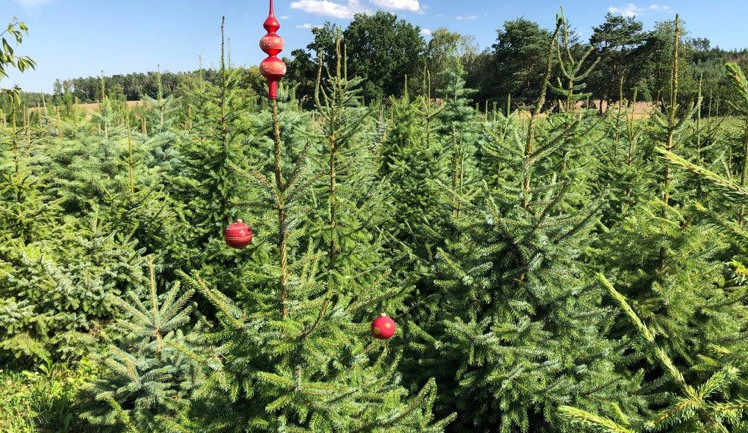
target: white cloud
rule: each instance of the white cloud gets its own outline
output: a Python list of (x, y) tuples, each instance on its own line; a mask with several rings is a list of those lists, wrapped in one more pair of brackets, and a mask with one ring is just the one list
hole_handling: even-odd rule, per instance
[(305, 23), (303, 24), (294, 26), (298, 29), (306, 29), (310, 30), (314, 28), (318, 28), (322, 26)]
[(431, 36), (432, 34), (432, 30), (426, 28), (422, 28), (420, 31), (420, 34), (424, 36)]
[(284, 15), (279, 17), (280, 19), (285, 20), (289, 19), (292, 17), (289, 15)]
[(383, 9), (390, 10), (402, 10), (416, 12), (422, 12), (420, 4), (418, 0), (370, 0), (373, 4)]
[[(354, 14), (359, 13), (364, 13), (368, 14), (372, 13), (372, 9), (362, 4), (362, 0), (296, 0), (291, 3), (291, 8), (314, 14), (336, 18), (347, 19), (353, 18)], [(421, 5), (419, 0), (367, 0), (377, 8), (393, 11), (409, 11), (424, 14), (426, 7)], [(48, 0), (22, 0), (25, 1), (50, 1)]]
[(632, 3), (628, 3), (628, 4), (622, 7), (609, 7), (608, 12), (615, 14), (622, 15), (626, 17), (633, 17), (638, 14), (640, 10), (637, 6)]
[(303, 11), (319, 15), (345, 19), (353, 18), (354, 14), (359, 13), (369, 13), (369, 9), (362, 5), (359, 0), (349, 0), (344, 4), (339, 3), (327, 0), (299, 0), (291, 3), (291, 9), (299, 9)]
[(612, 6), (608, 8), (608, 12), (615, 14), (621, 15), (627, 17), (634, 17), (643, 14), (648, 11), (667, 12), (671, 11), (668, 5), (652, 4), (647, 7), (640, 7), (632, 3), (629, 3), (624, 6), (616, 7), (617, 6)]
[(457, 16), (456, 19), (460, 21), (465, 21), (476, 20), (478, 17), (475, 15), (470, 15), (466, 16)]

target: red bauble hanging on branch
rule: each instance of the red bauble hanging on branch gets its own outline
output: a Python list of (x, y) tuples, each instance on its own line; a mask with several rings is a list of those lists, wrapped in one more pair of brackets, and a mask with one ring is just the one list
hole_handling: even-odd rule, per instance
[(277, 95), (277, 83), (286, 73), (286, 66), (282, 60), (276, 56), (284, 49), (284, 41), (276, 32), (281, 27), (274, 15), (273, 0), (270, 0), (269, 15), (262, 26), (269, 32), (260, 39), (260, 48), (269, 56), (261, 62), (259, 69), (264, 78), (268, 81), (269, 86), (268, 99), (276, 99)]
[(378, 339), (388, 339), (392, 337), (395, 333), (396, 329), (396, 325), (394, 321), (388, 316), (384, 312), (381, 315), (373, 320), (371, 324), (371, 330), (372, 336)]
[(232, 248), (241, 249), (252, 243), (253, 235), (251, 228), (240, 219), (239, 219), (227, 227), (224, 232), (224, 238), (227, 245)]

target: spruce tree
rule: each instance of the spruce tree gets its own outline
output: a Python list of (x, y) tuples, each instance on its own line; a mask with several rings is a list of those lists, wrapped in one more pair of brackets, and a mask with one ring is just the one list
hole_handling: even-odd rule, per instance
[[(394, 213), (388, 225), (388, 248), (397, 259), (393, 273), (407, 285), (416, 285), (412, 296), (417, 296), (426, 287), (425, 279), (429, 273), (429, 263), (435, 258), (436, 250), (443, 242), (442, 234), (446, 229), (451, 208), (442, 206), (445, 195), (439, 183), (450, 184), (452, 175), (448, 170), (452, 155), (443, 151), (440, 136), (451, 135), (451, 129), (444, 129), (439, 122), (439, 116), (445, 109), (445, 105), (436, 107), (428, 94), (411, 98), (406, 90), (400, 99), (391, 98), (392, 106), (389, 118), (383, 122), (382, 144), (379, 148), (379, 177), (390, 185), (389, 200), (394, 207)], [(427, 83), (422, 87), (429, 89)]]
[[(600, 294), (591, 288), (583, 250), (593, 235), (602, 202), (589, 194), (583, 160), (588, 155), (573, 146), (582, 144), (586, 133), (578, 116), (561, 115), (542, 120), (538, 117), (544, 104), (545, 86), (528, 121), (507, 124), (505, 115), (484, 127), (491, 133), (479, 143), (494, 141), (495, 150), (477, 149), (488, 172), (473, 174), (497, 182), (476, 183), (457, 198), (463, 203), (461, 213), (451, 218), (456, 230), (437, 251), (434, 263), (433, 292), (422, 300), (423, 307), (419, 317), (409, 324), (411, 349), (419, 354), (418, 366), (424, 376), (435, 375), (441, 391), (437, 406), (440, 411), (457, 411), (458, 417), (452, 432), (554, 432), (561, 431), (556, 406), (567, 401), (596, 408), (610, 404), (637, 407), (625, 393), (631, 385), (629, 379), (615, 372), (625, 347), (603, 335), (611, 319), (600, 303)], [(555, 46), (547, 51), (548, 61), (544, 82), (549, 83)]]
[(318, 204), (309, 225), (305, 229), (321, 241), (315, 248), (326, 253), (324, 264), (328, 288), (333, 293), (342, 291), (352, 296), (358, 296), (358, 291), (365, 288), (371, 291), (389, 291), (382, 288), (392, 281), (388, 276), (390, 262), (383, 249), (385, 234), (393, 210), (387, 201), (387, 184), (377, 180), (377, 146), (370, 108), (363, 106), (360, 87), (362, 80), (358, 78), (348, 79), (345, 56), (341, 51), (340, 39), (336, 43), (334, 71), (324, 71), (320, 60), (315, 96), (316, 112), (319, 116), (319, 128), (315, 130), (315, 140), (320, 144), (310, 147), (310, 155), (318, 172), (319, 180), (314, 187), (314, 201)]
[[(743, 307), (734, 301), (725, 302), (725, 295), (731, 291), (731, 285), (724, 277), (724, 266), (721, 260), (729, 246), (729, 239), (720, 235), (713, 225), (702, 220), (696, 210), (703, 206), (698, 200), (695, 188), (687, 184), (681, 173), (674, 171), (668, 159), (660, 159), (657, 153), (653, 153), (647, 166), (659, 165), (662, 170), (657, 183), (645, 183), (651, 175), (651, 169), (643, 167), (650, 175), (639, 175), (641, 196), (634, 202), (627, 216), (608, 228), (609, 234), (599, 246), (604, 250), (602, 265), (611, 271), (612, 280), (624, 296), (630, 298), (637, 313), (662, 341), (658, 341), (681, 368), (696, 363), (698, 356), (708, 351), (711, 344), (734, 346), (729, 342), (741, 326), (732, 319), (740, 315)], [(688, 143), (690, 115), (683, 118), (677, 117), (678, 35), (677, 30), (674, 38), (675, 52), (672, 62), (671, 96), (666, 115), (657, 114), (651, 121), (656, 126), (648, 140), (663, 153), (672, 155), (672, 150), (683, 148), (683, 143)], [(627, 328), (625, 323), (620, 323), (615, 335)]]
[(602, 274), (598, 274), (597, 279), (619, 306), (642, 342), (636, 345), (648, 353), (648, 357), (663, 373), (663, 378), (676, 386), (677, 391), (667, 396), (667, 405), (658, 411), (643, 419), (636, 414), (617, 413), (619, 419), (615, 420), (569, 406), (561, 406), (560, 411), (573, 425), (581, 427), (585, 430), (618, 433), (631, 433), (641, 431), (678, 431), (687, 432), (708, 431), (715, 432), (744, 431), (747, 425), (744, 414), (748, 405), (739, 393), (735, 394), (735, 385), (739, 379), (741, 370), (729, 364), (717, 369), (698, 386), (690, 384), (664, 349), (657, 344), (655, 335), (639, 317), (623, 295), (619, 293)]
[(590, 96), (592, 94), (579, 92), (587, 87), (584, 81), (592, 72), (599, 62), (600, 57), (595, 58), (590, 64), (588, 59), (594, 51), (594, 47), (590, 46), (584, 53), (577, 53), (580, 49), (580, 45), (576, 40), (576, 35), (571, 33), (562, 7), (560, 17), (562, 22), (560, 30), (557, 35), (557, 64), (562, 76), (558, 78), (558, 86), (551, 85), (552, 89), (561, 96), (566, 98), (563, 104), (564, 110), (573, 111), (578, 101)]
[(113, 296), (113, 304), (127, 315), (117, 323), (119, 337), (103, 356), (104, 373), (85, 389), (84, 393), (88, 398), (82, 416), (102, 432), (149, 432), (172, 431), (171, 426), (179, 425), (180, 418), (184, 419), (190, 404), (190, 398), (202, 379), (202, 373), (187, 346), (187, 339), (180, 329), (190, 320), (191, 307), (188, 303), (192, 295), (192, 291), (181, 292), (179, 283), (174, 283), (167, 292), (159, 294), (155, 276), (153, 261), (149, 259), (150, 282), (149, 289), (142, 297), (130, 291), (127, 296)]
[[(156, 145), (160, 164), (164, 165), (162, 179), (164, 190), (170, 198), (184, 206), (179, 216), (188, 226), (174, 234), (177, 239), (182, 239), (182, 245), (169, 244), (174, 250), (169, 265), (173, 271), (195, 269), (210, 281), (221, 281), (223, 290), (232, 294), (241, 291), (242, 281), (249, 277), (247, 273), (233, 271), (235, 267), (246, 268), (248, 263), (232, 252), (225, 249), (220, 236), (226, 225), (238, 217), (234, 206), (237, 201), (252, 202), (259, 196), (246, 188), (230, 165), (257, 160), (266, 149), (261, 139), (268, 131), (267, 118), (256, 112), (255, 100), (241, 86), (242, 70), (230, 64), (225, 46), (224, 23), (221, 23), (221, 67), (217, 72), (217, 85), (212, 84), (205, 76), (208, 72), (201, 70), (196, 79), (184, 83), (179, 101), (165, 97), (149, 117), (157, 122), (153, 125), (156, 131), (145, 144), (149, 149)], [(213, 308), (200, 300), (200, 309), (208, 314), (214, 314)], [(181, 111), (173, 112), (177, 103), (181, 103)], [(163, 131), (160, 122), (162, 113), (164, 117)], [(246, 219), (253, 225), (257, 221)]]
[[(0, 248), (0, 293), (5, 301), (9, 318), (2, 332), (3, 357), (52, 359), (79, 359), (96, 341), (96, 333), (118, 315), (111, 307), (109, 294), (122, 292), (142, 279), (140, 251), (136, 241), (124, 233), (120, 233), (102, 216), (97, 188), (105, 186), (76, 172), (78, 161), (93, 173), (102, 173), (104, 164), (95, 156), (84, 162), (78, 159), (66, 167), (60, 163), (57, 152), (72, 155), (83, 152), (81, 143), (73, 143), (66, 149), (56, 146), (58, 138), (36, 137), (30, 133), (28, 122), (17, 127), (13, 118), (10, 136), (4, 137), (2, 146), (9, 145), (10, 164), (2, 164), (0, 183), (0, 200), (3, 210), (0, 214), (2, 244)], [(95, 155), (102, 147), (92, 146), (89, 155)]]
[[(206, 336), (224, 361), (208, 380), (214, 385), (205, 404), (215, 416), (205, 420), (210, 431), (395, 431), (410, 432), (441, 431), (448, 420), (432, 421), (431, 407), (437, 391), (432, 380), (412, 396), (398, 384), (397, 357), (388, 345), (373, 341), (367, 328), (375, 305), (394, 305), (383, 301), (399, 289), (381, 290), (374, 271), (362, 270), (352, 275), (353, 269), (371, 259), (360, 254), (358, 250), (375, 251), (379, 237), (367, 220), (353, 215), (349, 205), (360, 209), (374, 206), (366, 196), (356, 203), (352, 187), (366, 184), (368, 178), (346, 173), (345, 157), (358, 158), (354, 151), (356, 124), (366, 114), (355, 106), (357, 89), (337, 69), (328, 89), (320, 90), (319, 104), (326, 157), (322, 159), (325, 169), (311, 167), (309, 133), (280, 127), (287, 120), (292, 121), (297, 115), (271, 98), (272, 120), (268, 126), (272, 147), (272, 164), (260, 159), (253, 168), (236, 164), (233, 168), (246, 180), (261, 188), (266, 197), (250, 208), (253, 219), (266, 240), (256, 247), (253, 275), (238, 299), (233, 300), (207, 284), (197, 273), (188, 279), (218, 310), (218, 327)], [(320, 226), (309, 222), (308, 210), (317, 205), (329, 216), (316, 237), (313, 230), (302, 236), (298, 228)], [(330, 180), (320, 202), (310, 196), (317, 173)], [(231, 423), (225, 422), (227, 412), (231, 417)]]
[[(724, 204), (713, 200), (713, 194), (704, 189), (709, 175), (694, 183), (672, 167), (681, 165), (703, 174), (712, 173), (676, 155), (673, 149), (696, 161), (704, 157), (698, 148), (687, 148), (693, 142), (691, 117), (696, 108), (686, 110), (682, 118), (677, 102), (678, 86), (678, 21), (677, 17), (671, 66), (670, 101), (664, 114), (656, 113), (650, 121), (650, 133), (634, 135), (642, 142), (638, 164), (633, 164), (628, 168), (630, 175), (615, 182), (628, 194), (619, 214), (606, 221), (606, 235), (598, 245), (602, 253), (599, 257), (599, 266), (608, 270), (610, 280), (603, 285), (609, 290), (616, 286), (616, 303), (627, 298), (626, 316), (620, 316), (609, 330), (609, 337), (629, 339), (634, 343), (627, 350), (630, 372), (641, 371), (644, 375), (641, 389), (635, 391), (645, 403), (638, 412), (624, 411), (633, 431), (654, 429), (664, 430), (675, 424), (674, 431), (727, 431), (718, 425), (729, 417), (734, 427), (741, 422), (736, 414), (718, 414), (719, 404), (733, 398), (736, 386), (727, 372), (739, 366), (733, 357), (743, 349), (738, 337), (744, 330), (743, 321), (735, 319), (745, 314), (743, 302), (744, 288), (727, 264), (735, 252), (732, 237), (713, 223), (723, 218)], [(717, 389), (723, 390), (714, 402), (705, 403), (709, 393)], [(692, 393), (694, 388), (684, 385), (700, 383), (709, 391)], [(714, 407), (715, 422), (702, 412), (705, 406)], [(635, 338), (637, 329), (647, 342), (642, 347)], [(686, 399), (693, 403), (687, 414), (681, 410)], [(652, 167), (658, 167), (660, 175), (652, 177)], [(626, 141), (633, 137), (627, 125)]]
[[(237, 199), (233, 191), (236, 178), (228, 163), (233, 160), (242, 160), (245, 151), (240, 139), (247, 135), (251, 127), (247, 118), (250, 103), (239, 88), (240, 71), (227, 64), (224, 34), (224, 24), (222, 20), (221, 31), (221, 62), (218, 85), (214, 86), (201, 77), (186, 90), (185, 101), (191, 127), (185, 136), (179, 137), (177, 145), (178, 155), (177, 160), (172, 162), (168, 175), (170, 179), (167, 188), (172, 195), (184, 202), (191, 202), (190, 211), (186, 216), (193, 227), (191, 244), (202, 249), (216, 237), (229, 220), (232, 200)], [(155, 120), (157, 124), (152, 127), (157, 130), (168, 129), (168, 118), (161, 124), (161, 116), (166, 116), (168, 112), (165, 104), (169, 103), (168, 99), (160, 103), (156, 100)]]

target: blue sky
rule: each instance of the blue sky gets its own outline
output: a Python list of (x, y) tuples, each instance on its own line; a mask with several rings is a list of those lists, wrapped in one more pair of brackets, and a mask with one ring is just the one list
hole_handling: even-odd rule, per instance
[[(30, 56), (38, 62), (37, 70), (20, 75), (16, 73), (0, 81), (0, 89), (18, 84), (26, 90), (51, 92), (54, 80), (90, 76), (120, 74), (157, 70), (177, 72), (197, 69), (202, 58), (203, 67), (215, 67), (219, 64), (221, 16), (226, 16), (226, 34), (230, 41), (231, 59), (234, 65), (247, 66), (258, 64), (264, 56), (257, 44), (264, 31), (261, 25), (268, 11), (268, 0), (0, 0), (0, 28), (14, 16), (25, 22), (31, 30), (16, 53)], [(650, 30), (655, 22), (673, 19), (679, 12), (690, 36), (710, 38), (712, 45), (728, 49), (748, 47), (745, 19), (748, 14), (748, 0), (722, 0), (710, 2), (693, 0), (654, 0), (629, 2), (625, 0), (496, 0), (474, 1), (438, 0), (275, 0), (275, 12), (281, 23), (280, 35), (286, 40), (286, 56), (295, 48), (304, 48), (311, 40), (311, 27), (330, 21), (345, 27), (355, 13), (382, 10), (390, 11), (420, 27), (426, 39), (430, 30), (442, 27), (475, 37), (480, 49), (488, 47), (495, 41), (496, 31), (505, 21), (520, 17), (533, 20), (548, 28), (553, 25), (555, 15), (563, 5), (568, 20), (586, 40), (594, 27), (602, 23), (607, 12), (636, 16)]]

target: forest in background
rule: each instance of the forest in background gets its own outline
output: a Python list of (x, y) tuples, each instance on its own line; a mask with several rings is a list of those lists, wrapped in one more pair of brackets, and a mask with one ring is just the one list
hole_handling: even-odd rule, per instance
[[(154, 74), (156, 94), (131, 108), (98, 78), (102, 97), (96, 109), (87, 113), (72, 95), (34, 110), (9, 91), (0, 126), (0, 381), (0, 430), (11, 432), (504, 432), (748, 432), (748, 250), (748, 80), (739, 64), (730, 62), (719, 67), (732, 102), (709, 103), (703, 80), (690, 98), (688, 44), (676, 17), (661, 65), (668, 77), (660, 92), (661, 108), (642, 120), (626, 102), (601, 113), (584, 105), (586, 87), (604, 65), (592, 49), (580, 50), (563, 18), (549, 36), (539, 80), (524, 101), (519, 94), (498, 94), (495, 105), (476, 104), (465, 58), (453, 54), (442, 71), (409, 79), (401, 92), (381, 100), (374, 80), (355, 75), (345, 59), (345, 31), (326, 50), (310, 95), (294, 80), (284, 80), (276, 102), (246, 88), (245, 70), (231, 66), (223, 49), (215, 83), (198, 71), (168, 96), (159, 74)], [(245, 249), (229, 249), (223, 237), (225, 228), (240, 218), (252, 227), (255, 240)], [(398, 324), (392, 339), (375, 339), (369, 324), (384, 312)], [(27, 68), (34, 62), (5, 50), (0, 65)], [(625, 102), (630, 91), (624, 75), (616, 87)], [(26, 29), (11, 24), (18, 43)]]
[[(284, 59), (290, 71), (284, 82), (293, 88), (306, 108), (312, 108), (319, 54), (333, 51), (337, 34), (341, 37), (348, 54), (348, 73), (366, 79), (362, 92), (366, 103), (380, 102), (391, 96), (401, 96), (407, 80), (411, 95), (419, 94), (424, 74), (429, 74), (434, 97), (442, 98), (445, 85), (443, 77), (457, 59), (466, 72), (466, 80), (475, 91), (468, 99), (482, 107), (526, 108), (536, 100), (547, 61), (545, 57), (553, 32), (530, 20), (522, 18), (507, 21), (498, 29), (496, 43), (480, 52), (472, 36), (452, 32), (445, 28), (435, 29), (426, 42), (419, 28), (390, 13), (379, 12), (374, 15), (358, 14), (345, 29), (329, 23), (311, 30), (315, 39), (304, 49), (294, 50)], [(600, 25), (593, 27), (590, 39), (584, 42), (570, 27), (570, 49), (579, 58), (589, 51), (585, 61), (598, 63), (585, 82), (584, 90), (599, 109), (601, 99), (609, 105), (622, 99), (652, 102), (661, 108), (668, 97), (669, 65), (674, 27), (674, 21), (659, 22), (649, 31), (634, 17), (608, 14)], [(59, 79), (54, 83), (52, 94), (44, 95), (47, 103), (63, 104), (66, 98), (84, 103), (100, 102), (104, 92), (109, 99), (133, 101), (146, 97), (155, 98), (159, 85), (164, 95), (179, 94), (180, 88), (199, 78), (217, 85), (220, 75), (213, 68), (187, 72), (155, 72), (108, 76)], [(748, 68), (748, 49), (727, 51), (711, 45), (709, 38), (690, 36), (685, 28), (682, 32), (679, 103), (694, 102), (701, 88), (704, 104), (715, 112), (732, 113), (736, 98), (722, 65), (731, 61)], [(240, 86), (261, 96), (265, 85), (257, 66), (241, 69)], [(27, 106), (41, 106), (43, 94), (25, 94)], [(550, 90), (549, 105), (562, 93)], [(550, 84), (564, 89), (565, 84), (554, 80)], [(327, 68), (333, 67), (334, 60), (327, 59)]]

